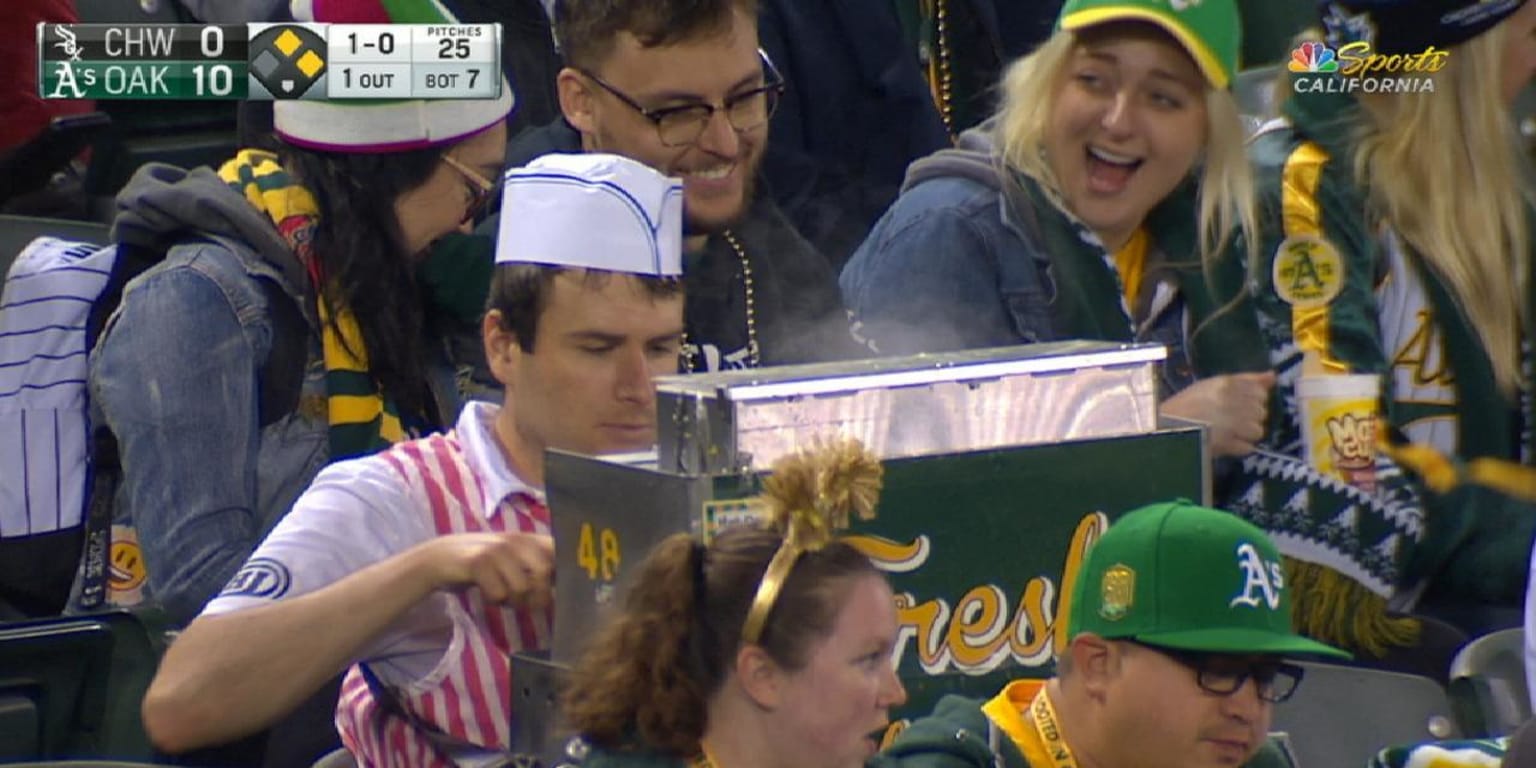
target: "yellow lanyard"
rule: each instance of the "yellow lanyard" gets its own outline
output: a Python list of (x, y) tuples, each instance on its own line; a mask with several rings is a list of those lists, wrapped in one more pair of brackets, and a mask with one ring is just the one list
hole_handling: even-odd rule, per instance
[[(1052, 763), (1057, 768), (1076, 768), (1077, 764), (1068, 746), (1064, 743), (1055, 712), (1046, 691), (1047, 682), (1035, 680), (1015, 680), (1004, 687), (1003, 691), (983, 705), (982, 710), (987, 719), (1015, 745), (1029, 765), (1038, 766)], [(999, 750), (999, 745), (993, 744), (993, 750)]]
[(1045, 745), (1047, 753), (1057, 768), (1077, 768), (1077, 763), (1061, 734), (1057, 716), (1046, 692), (1046, 687), (1042, 686), (1031, 703), (1029, 709), (1034, 726)]

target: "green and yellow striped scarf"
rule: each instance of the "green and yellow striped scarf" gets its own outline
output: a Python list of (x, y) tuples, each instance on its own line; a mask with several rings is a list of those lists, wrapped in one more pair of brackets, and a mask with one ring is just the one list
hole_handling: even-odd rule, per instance
[[(368, 357), (357, 321), (349, 309), (342, 307), (333, 319), (325, 301), (317, 301), (322, 331), (323, 360), (325, 364), (330, 456), (332, 461), (373, 453), (407, 437), (394, 402), (381, 393), (373, 377), (368, 372)], [(318, 217), (318, 207), (311, 193), (292, 179), (269, 151), (246, 149), (218, 169), (219, 177), (246, 197), (251, 204), (270, 219), (304, 265), (317, 295), (323, 293), (324, 274), (312, 251), (311, 240)]]

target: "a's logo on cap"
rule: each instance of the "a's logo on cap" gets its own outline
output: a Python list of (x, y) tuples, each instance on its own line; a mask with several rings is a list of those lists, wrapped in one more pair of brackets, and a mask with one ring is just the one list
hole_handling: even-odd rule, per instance
[(1283, 569), (1279, 561), (1265, 561), (1251, 542), (1244, 542), (1238, 546), (1236, 551), (1237, 565), (1244, 577), (1244, 582), (1237, 595), (1233, 597), (1229, 603), (1229, 607), (1244, 605), (1252, 607), (1259, 607), (1261, 599), (1270, 610), (1278, 610), (1284, 585)]
[(1134, 601), (1135, 581), (1135, 571), (1123, 564), (1115, 564), (1104, 573), (1101, 585), (1101, 596), (1100, 615), (1109, 620), (1118, 620), (1124, 617), (1132, 606)]

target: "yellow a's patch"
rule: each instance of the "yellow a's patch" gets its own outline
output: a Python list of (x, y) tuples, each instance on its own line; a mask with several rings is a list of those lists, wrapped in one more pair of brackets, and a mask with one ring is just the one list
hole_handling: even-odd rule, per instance
[(1328, 240), (1312, 235), (1295, 235), (1285, 239), (1277, 248), (1272, 267), (1272, 284), (1277, 295), (1286, 302), (1298, 308), (1315, 308), (1325, 306), (1339, 294), (1344, 281), (1344, 265), (1337, 249)]
[(1135, 588), (1135, 571), (1124, 564), (1115, 564), (1104, 573), (1101, 585), (1101, 600), (1100, 615), (1112, 621), (1120, 620), (1128, 613), (1134, 602)]

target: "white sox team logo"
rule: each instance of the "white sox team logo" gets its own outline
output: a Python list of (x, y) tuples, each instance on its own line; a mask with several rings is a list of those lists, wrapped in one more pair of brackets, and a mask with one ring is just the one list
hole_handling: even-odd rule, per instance
[(1243, 571), (1245, 581), (1240, 591), (1229, 603), (1229, 607), (1244, 605), (1258, 608), (1261, 599), (1272, 611), (1279, 608), (1284, 579), (1282, 567), (1278, 562), (1263, 560), (1253, 544), (1246, 542), (1238, 546), (1236, 552), (1239, 568)]

